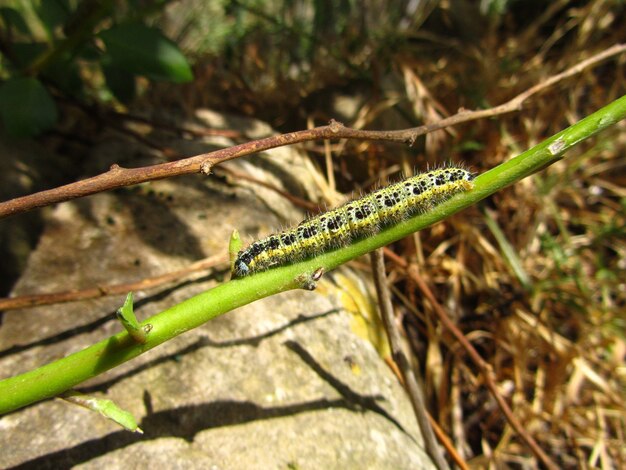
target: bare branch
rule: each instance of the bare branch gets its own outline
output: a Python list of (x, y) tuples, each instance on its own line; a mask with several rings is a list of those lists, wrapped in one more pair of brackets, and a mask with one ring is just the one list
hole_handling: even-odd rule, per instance
[(519, 110), (524, 102), (532, 96), (557, 83), (626, 50), (626, 44), (618, 44), (534, 86), (505, 103), (489, 109), (473, 111), (463, 110), (454, 115), (431, 124), (403, 130), (382, 131), (353, 129), (343, 126), (340, 122), (333, 121), (327, 126), (277, 135), (176, 161), (145, 167), (129, 169), (114, 165), (105, 173), (83, 180), (0, 203), (0, 218), (28, 211), (37, 208), (113, 189), (185, 174), (200, 173), (209, 174), (214, 166), (222, 162), (274, 148), (297, 143), (325, 139), (347, 139), (393, 141), (412, 144), (419, 136), (457, 124), (508, 113)]
[(227, 258), (223, 255), (218, 255), (195, 262), (183, 269), (129, 283), (105, 285), (85, 289), (51, 293), (26, 295), (9, 298), (0, 298), (0, 311), (4, 311), (16, 309), (92, 299), (113, 295), (122, 295), (132, 291), (140, 291), (174, 282), (179, 282), (191, 275), (221, 265), (226, 266)]

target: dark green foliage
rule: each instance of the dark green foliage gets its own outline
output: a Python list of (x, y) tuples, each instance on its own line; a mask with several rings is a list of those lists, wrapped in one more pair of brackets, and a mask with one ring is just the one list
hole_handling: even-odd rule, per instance
[(8, 7), (2, 7), (0, 10), (0, 17), (4, 25), (8, 32), (12, 30), (16, 31), (23, 34), (29, 34), (29, 29), (21, 14), (16, 10), (12, 8)]
[(179, 83), (191, 81), (193, 77), (190, 67), (185, 58), (176, 45), (162, 34), (159, 30), (140, 24), (131, 23), (116, 26), (103, 32), (99, 35), (105, 43), (107, 52), (111, 59), (111, 65), (115, 66), (122, 70), (138, 75), (143, 75), (149, 78), (160, 80), (167, 80)]
[(45, 87), (37, 79), (30, 77), (13, 77), (0, 86), (0, 114), (5, 128), (11, 135), (24, 137), (38, 134), (50, 128), (56, 123), (58, 115), (56, 104)]
[[(16, 2), (15, 8), (8, 6), (0, 8), (0, 77), (5, 81), (0, 86), (0, 116), (4, 130), (11, 135), (22, 137), (35, 136), (53, 127), (56, 123), (59, 115), (53, 96), (57, 96), (65, 100), (84, 103), (87, 99), (107, 100), (112, 95), (123, 103), (130, 103), (136, 96), (135, 76), (180, 83), (192, 80), (192, 71), (180, 49), (159, 30), (144, 23), (153, 11), (138, 4), (118, 12), (113, 0), (71, 2), (67, 0), (41, 0), (34, 3), (31, 10)], [(104, 83), (111, 93), (100, 93)], [(159, 2), (153, 6), (163, 8), (167, 2)], [(97, 80), (99, 71), (105, 80)], [(89, 72), (81, 74), (81, 68)]]
[(126, 70), (106, 61), (103, 62), (102, 67), (107, 86), (116, 98), (123, 103), (130, 103), (134, 98), (136, 94), (136, 85), (134, 75)]
[(36, 11), (39, 17), (51, 38), (54, 36), (54, 32), (57, 27), (63, 25), (69, 19), (70, 7), (67, 0), (42, 0), (36, 7)]

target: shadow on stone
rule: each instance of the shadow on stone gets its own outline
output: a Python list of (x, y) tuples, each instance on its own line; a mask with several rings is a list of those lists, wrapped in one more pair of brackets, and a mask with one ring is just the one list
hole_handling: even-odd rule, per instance
[[(143, 419), (139, 426), (145, 431), (144, 435), (121, 431), (115, 432), (98, 439), (93, 439), (62, 450), (44, 455), (10, 468), (17, 469), (53, 469), (68, 468), (104, 455), (115, 450), (121, 449), (138, 442), (162, 438), (181, 438), (192, 443), (197, 434), (203, 431), (215, 428), (238, 425), (254, 421), (292, 416), (297, 414), (332, 409), (341, 409), (354, 410), (354, 404), (343, 398), (332, 400), (321, 399), (293, 405), (265, 408), (248, 401), (220, 401), (194, 406), (186, 406), (154, 413)], [(360, 397), (360, 400), (374, 400), (374, 397)]]
[(342, 382), (323, 368), (309, 353), (309, 352), (298, 343), (290, 340), (283, 344), (296, 354), (323, 380), (333, 387), (347, 402), (351, 404), (354, 410), (370, 411), (382, 416), (393, 424), (401, 431), (413, 439), (400, 423), (376, 402), (385, 398), (381, 396), (376, 396), (362, 395), (355, 392), (347, 385)]
[(176, 361), (181, 357), (199, 350), (204, 347), (221, 348), (233, 347), (246, 345), (258, 347), (262, 341), (270, 338), (284, 331), (297, 325), (326, 317), (339, 311), (339, 309), (334, 309), (309, 316), (300, 315), (295, 319), (290, 321), (279, 327), (256, 336), (231, 340), (222, 342), (217, 342), (212, 340), (205, 336), (200, 338), (193, 343), (171, 354), (165, 355), (145, 363), (135, 368), (104, 382), (88, 387), (81, 387), (77, 389), (84, 394), (91, 394), (97, 392), (106, 392), (109, 388), (122, 381), (139, 373), (169, 361)]
[[(93, 321), (67, 330), (49, 337), (40, 339), (27, 344), (15, 345), (0, 351), (0, 358), (23, 352), (36, 347), (51, 345), (67, 340), (78, 335), (92, 332), (110, 321), (117, 321), (115, 315), (115, 310), (108, 313), (104, 316)], [(205, 282), (213, 277), (213, 273), (201, 278), (182, 282), (135, 302), (134, 305), (135, 310), (149, 304), (166, 298), (177, 290), (192, 284)], [(42, 322), (49, 319), (44, 317), (45, 313), (42, 317)]]

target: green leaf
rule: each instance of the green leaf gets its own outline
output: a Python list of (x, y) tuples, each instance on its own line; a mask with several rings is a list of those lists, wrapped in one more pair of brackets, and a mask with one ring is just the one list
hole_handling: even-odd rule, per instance
[(47, 45), (39, 42), (14, 42), (11, 46), (15, 61), (15, 65), (18, 67), (26, 67), (45, 50), (47, 49)]
[[(83, 83), (79, 71), (78, 65), (71, 54), (67, 53), (61, 56), (56, 60), (52, 62), (41, 72), (43, 77), (69, 95), (74, 96), (81, 96), (83, 89)], [(12, 45), (13, 52), (16, 58), (16, 65), (22, 68), (26, 68), (43, 52), (48, 48), (45, 43), (16, 43)]]
[(146, 343), (148, 334), (151, 329), (151, 325), (146, 325), (146, 327), (142, 327), (139, 323), (135, 315), (133, 308), (133, 292), (128, 292), (124, 305), (121, 308), (117, 310), (116, 315), (130, 336), (137, 342), (142, 344)]
[(2, 7), (0, 10), (0, 17), (7, 31), (14, 28), (18, 31), (26, 35), (30, 35), (30, 30), (27, 24), (22, 16), (20, 12), (10, 7)]
[(122, 103), (127, 104), (131, 102), (135, 98), (136, 92), (136, 87), (135, 76), (124, 69), (115, 66), (111, 64), (106, 64), (103, 60), (102, 69), (106, 82), (107, 86), (114, 96)]
[(483, 214), (485, 217), (485, 223), (498, 243), (502, 253), (509, 266), (524, 288), (528, 290), (532, 289), (532, 282), (528, 274), (525, 270), (522, 262), (517, 253), (498, 224), (492, 212), (486, 209), (483, 209)]
[(139, 427), (133, 415), (129, 412), (121, 408), (111, 400), (99, 398), (83, 394), (73, 390), (71, 390), (63, 393), (60, 397), (69, 402), (86, 408), (99, 413), (103, 416), (115, 422), (127, 430), (144, 434), (143, 430)]
[(8, 133), (15, 136), (28, 137), (36, 135), (54, 126), (58, 119), (57, 106), (47, 90), (37, 79), (30, 77), (15, 77), (0, 85), (0, 116)]
[(51, 36), (56, 27), (65, 23), (69, 16), (69, 6), (66, 0), (40, 0), (40, 1), (36, 8), (37, 14), (50, 35)]
[(74, 61), (62, 58), (53, 62), (42, 71), (42, 75), (49, 80), (67, 95), (81, 97), (83, 92), (83, 82), (80, 75), (78, 64)]
[(234, 264), (236, 259), (239, 252), (242, 248), (242, 241), (239, 232), (235, 229), (232, 233), (230, 238), (229, 245), (229, 255), (231, 272), (235, 271), (234, 270)]
[(100, 33), (100, 37), (104, 41), (107, 51), (111, 58), (112, 64), (131, 73), (159, 80), (165, 80), (179, 83), (191, 81), (193, 77), (191, 69), (187, 61), (178, 47), (157, 29), (136, 23), (129, 23), (116, 26)]

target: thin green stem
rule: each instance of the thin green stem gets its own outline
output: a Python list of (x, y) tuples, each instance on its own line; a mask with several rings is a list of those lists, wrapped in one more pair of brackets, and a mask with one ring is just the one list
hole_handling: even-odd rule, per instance
[(321, 268), (326, 272), (350, 260), (393, 242), (445, 218), (479, 201), (505, 187), (561, 159), (566, 151), (581, 142), (626, 117), (626, 95), (529, 150), (477, 177), (473, 190), (459, 194), (425, 214), (419, 215), (387, 229), (376, 235), (314, 258), (228, 282), (185, 301), (144, 321), (142, 327), (150, 323), (152, 327), (145, 344), (137, 343), (124, 331), (74, 354), (26, 373), (0, 381), (0, 414), (14, 410), (40, 400), (58, 395), (84, 381), (131, 359), (180, 334), (197, 327), (217, 316), (254, 301), (280, 292), (305, 286), (315, 271)]

